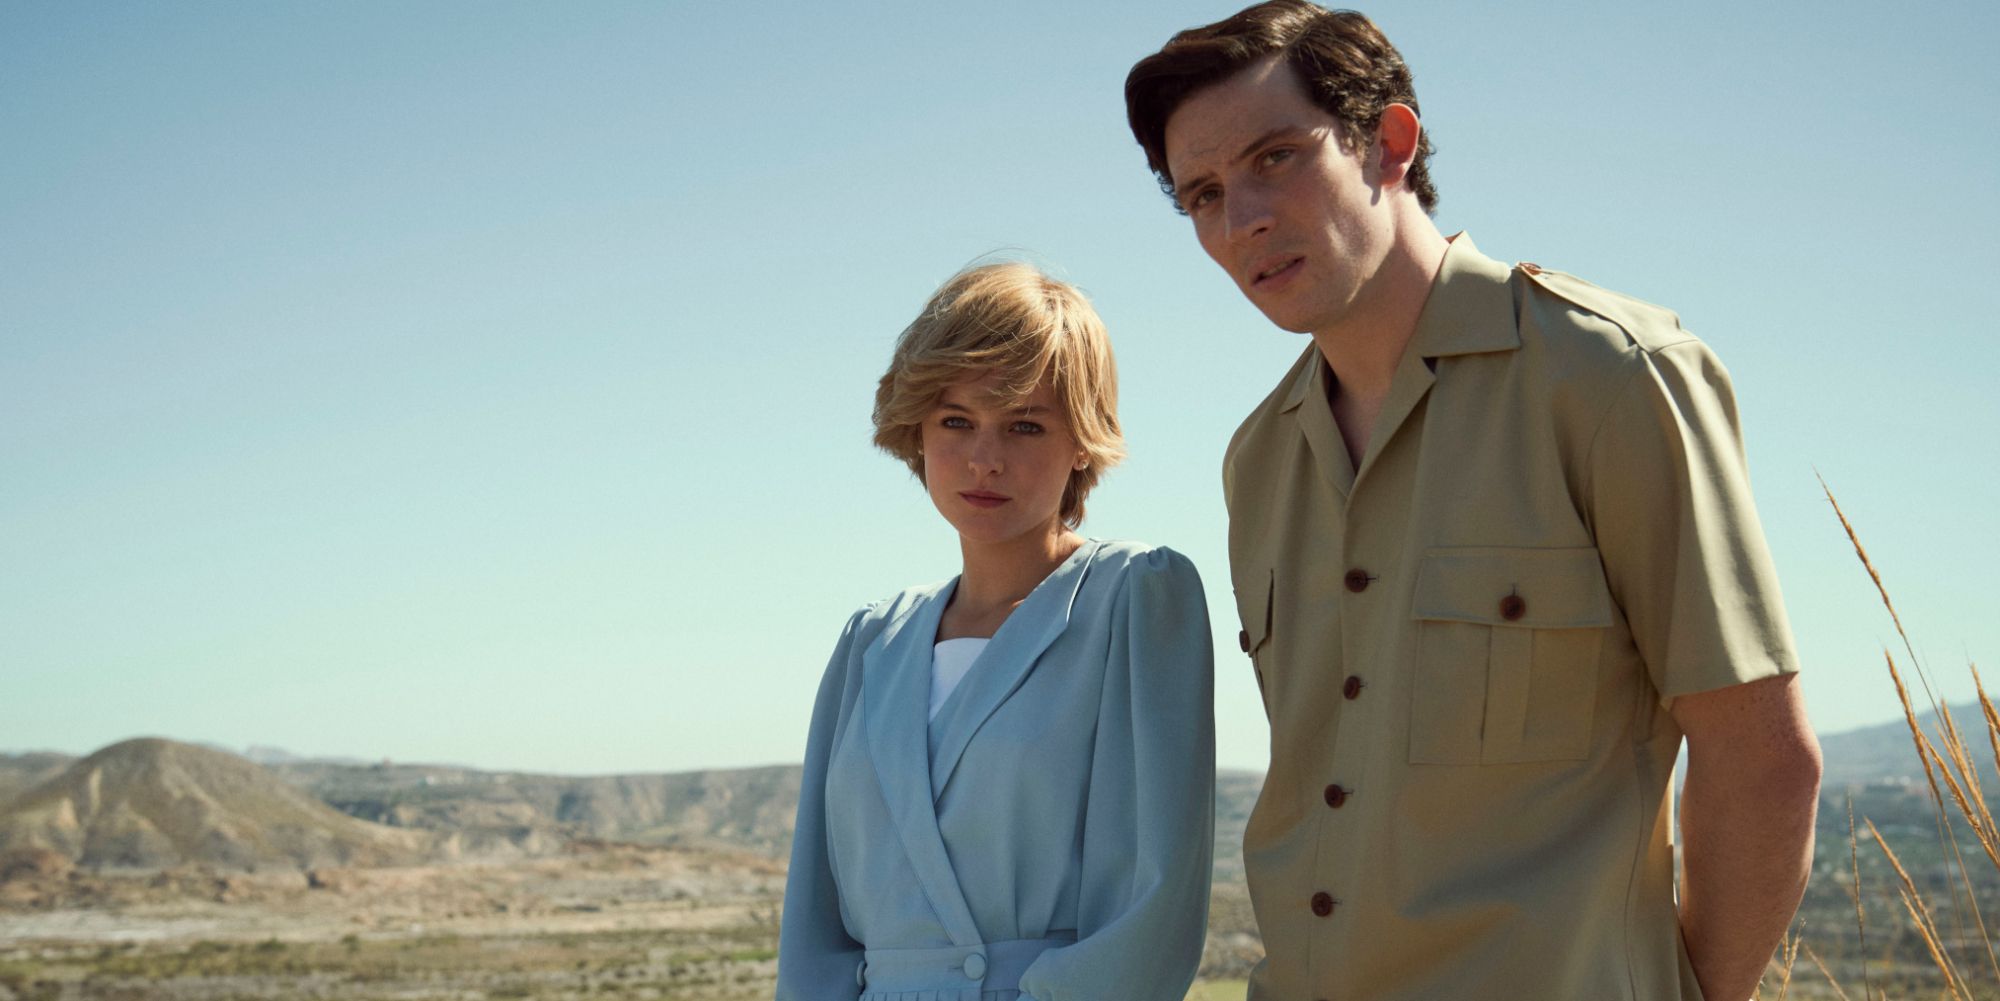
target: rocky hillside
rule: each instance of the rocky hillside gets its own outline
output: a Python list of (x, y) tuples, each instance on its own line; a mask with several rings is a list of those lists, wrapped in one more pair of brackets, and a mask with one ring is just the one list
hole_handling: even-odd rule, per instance
[(243, 758), (210, 749), (150, 737), (122, 742), (96, 752), (0, 805), (0, 855), (56, 855), (78, 866), (119, 868), (161, 868), (193, 862), (233, 868), (395, 864), (433, 855), (437, 838), (367, 823), (336, 811), (308, 793)]
[[(789, 853), (802, 771), (797, 765), (678, 773), (576, 777), (488, 772), (448, 766), (379, 764), (367, 766), (296, 761), (273, 770), (346, 813), (378, 823), (455, 833), (466, 839), (468, 849), (510, 837), (548, 846), (575, 837), (656, 845), (730, 846), (781, 859)], [(1240, 877), (1240, 837), (1263, 776), (1251, 771), (1224, 771), (1219, 774), (1216, 857), (1219, 879)]]
[(320, 762), (296, 762), (275, 766), (274, 771), (345, 813), (382, 824), (460, 834), (470, 852), (489, 852), (511, 842), (530, 854), (550, 849), (573, 837), (661, 845), (726, 845), (778, 857), (788, 851), (800, 782), (800, 767), (786, 766), (678, 773), (575, 777), (483, 771), (449, 766), (380, 764), (365, 766)]

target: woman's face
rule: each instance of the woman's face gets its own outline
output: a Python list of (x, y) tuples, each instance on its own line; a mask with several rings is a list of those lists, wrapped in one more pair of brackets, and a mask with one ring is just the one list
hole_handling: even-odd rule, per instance
[(1070, 475), (1083, 459), (1057, 398), (1047, 385), (1038, 385), (1027, 398), (1011, 406), (1002, 405), (999, 393), (1006, 383), (1001, 376), (990, 374), (948, 387), (921, 427), (926, 486), (941, 515), (968, 541), (988, 544), (1014, 541), (1032, 533), (1060, 532), (1060, 505)]

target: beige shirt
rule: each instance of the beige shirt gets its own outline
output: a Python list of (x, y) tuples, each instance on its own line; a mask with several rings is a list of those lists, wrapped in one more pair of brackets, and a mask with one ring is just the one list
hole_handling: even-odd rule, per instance
[(1235, 597), (1272, 731), (1272, 763), (1244, 839), (1249, 885), (1268, 956), (1251, 978), (1251, 1001), (1502, 999), (1700, 1001), (1680, 940), (1672, 883), (1670, 781), (1681, 735), (1667, 709), (1673, 697), (1797, 670), (1776, 580), (1753, 507), (1730, 384), (1718, 360), (1667, 311), (1528, 264), (1511, 269), (1481, 255), (1462, 234), (1448, 252), (1358, 470), (1352, 465), (1326, 400), (1331, 373), (1311, 346), (1234, 436), (1224, 465)]

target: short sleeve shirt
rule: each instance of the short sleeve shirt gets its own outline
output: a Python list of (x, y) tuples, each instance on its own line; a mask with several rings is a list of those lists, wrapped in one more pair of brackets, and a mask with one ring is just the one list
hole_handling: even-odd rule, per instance
[(1232, 574), (1243, 633), (1272, 729), (1272, 762), (1245, 836), (1245, 866), (1267, 957), (1251, 978), (1251, 1001), (1340, 998), (1392, 1001), (1467, 998), (1701, 999), (1680, 939), (1673, 892), (1670, 781), (1681, 735), (1667, 711), (1673, 697), (1796, 671), (1789, 628), (1751, 497), (1732, 391), (1723, 367), (1668, 311), (1529, 264), (1511, 268), (1485, 257), (1461, 234), (1448, 251), (1358, 469), (1351, 461), (1327, 403), (1331, 373), (1311, 346), (1232, 439), (1225, 464)]

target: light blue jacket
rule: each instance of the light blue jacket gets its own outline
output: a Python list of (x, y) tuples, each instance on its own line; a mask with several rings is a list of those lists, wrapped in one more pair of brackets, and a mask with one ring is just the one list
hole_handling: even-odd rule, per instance
[(1182, 1001), (1195, 973), (1204, 944), (1213, 836), (1212, 650), (1203, 592), (1194, 566), (1177, 552), (1130, 543), (1090, 541), (1053, 572), (1011, 614), (927, 726), (932, 644), (956, 580), (914, 588), (856, 612), (842, 634), (820, 687), (810, 730), (779, 947), (778, 1001)]

